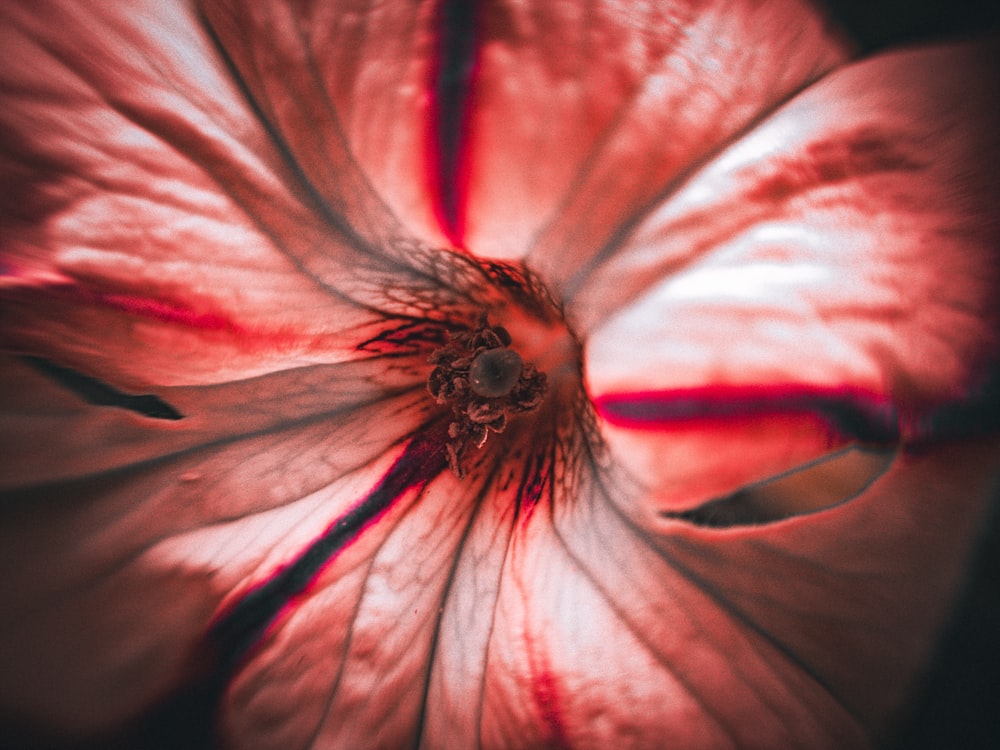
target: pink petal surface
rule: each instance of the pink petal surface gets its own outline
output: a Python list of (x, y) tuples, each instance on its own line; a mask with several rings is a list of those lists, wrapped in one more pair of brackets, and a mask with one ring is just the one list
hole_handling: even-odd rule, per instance
[[(908, 439), (928, 438), (929, 414), (975, 396), (994, 367), (998, 339), (996, 250), (1000, 236), (994, 208), (1000, 193), (994, 165), (997, 152), (996, 78), (990, 65), (991, 44), (895, 52), (842, 68), (797, 97), (695, 175), (635, 229), (613, 257), (591, 275), (570, 307), (570, 315), (587, 331), (586, 373), (589, 391), (610, 415), (605, 432), (614, 452), (651, 488), (682, 482), (668, 457), (696, 455), (710, 444), (742, 439), (739, 420), (698, 433), (670, 420), (640, 434), (613, 419), (614, 404), (644, 393), (650, 402), (706, 398), (713, 387), (751, 393), (765, 386), (844, 395), (846, 400), (884, 401), (899, 413), (899, 430)], [(782, 429), (749, 440), (745, 469), (728, 486), (759, 479), (821, 454), (837, 443), (820, 424), (811, 438)], [(674, 505), (695, 502), (718, 477), (716, 468), (690, 469), (690, 499), (683, 499), (684, 487), (671, 490)]]
[(909, 403), (957, 395), (982, 368), (997, 339), (997, 309), (993, 294), (1000, 283), (993, 257), (1000, 231), (993, 209), (1000, 189), (991, 159), (997, 152), (995, 94), (998, 81), (989, 66), (992, 44), (891, 53), (843, 68), (796, 98), (698, 173), (641, 223), (607, 262), (592, 275), (571, 306), (570, 314), (588, 333), (588, 377), (593, 393), (663, 389), (718, 383), (804, 382), (821, 386), (856, 386), (893, 394)]
[(795, 0), (761, 3), (713, 1), (642, 4), (620, 2), (490, 3), (481, 10), (482, 37), (469, 126), (469, 167), (465, 246), (488, 257), (525, 258), (544, 272), (559, 291), (567, 294), (636, 214), (757, 119), (845, 58), (845, 45), (812, 4)]
[(344, 226), (364, 242), (381, 243), (380, 252), (392, 252), (383, 242), (395, 236), (416, 237), (436, 245), (447, 244), (435, 214), (432, 150), (432, 86), (437, 39), (437, 15), (434, 3), (386, 3), (334, 0), (293, 3), (263, 2), (250, 5), (226, 0), (206, 0), (198, 4), (208, 26), (263, 119), (279, 141), (288, 148), (307, 183), (337, 215), (347, 218)]
[[(751, 485), (759, 498), (774, 488), (757, 482), (854, 443), (807, 398), (823, 388), (916, 420), (915, 408), (968, 396), (994, 348), (995, 177), (987, 169), (996, 137), (985, 120), (994, 85), (974, 64), (983, 52), (961, 47), (888, 56), (832, 73), (845, 48), (810, 5), (795, 2), (635, 5), (491, 4), (481, 9), (462, 172), (434, 175), (440, 9), (428, 3), (147, 3), (136, 0), (93, 10), (66, 3), (4, 8), (0, 43), (15, 52), (4, 72), (0, 175), (25, 183), (25, 200), (0, 203), (3, 238), (0, 337), (3, 521), (0, 525), (0, 706), (53, 741), (118, 728), (217, 669), (224, 683), (216, 729), (232, 747), (657, 747), (863, 747), (890, 727), (949, 609), (999, 472), (995, 439), (892, 452), (838, 471), (848, 492), (831, 500), (780, 498), (778, 522), (707, 529), (668, 515)], [(420, 324), (468, 322), (516, 279), (439, 249), (450, 232), (473, 254), (526, 259), (551, 285), (584, 342), (587, 389), (610, 418), (614, 398), (677, 396), (722, 386), (737, 409), (716, 419), (643, 427), (594, 416), (559, 387), (539, 415), (514, 424), (471, 458), (466, 480), (442, 471), (440, 412), (424, 390), (433, 338)], [(243, 606), (318, 549), (324, 557), (252, 626), (261, 632), (215, 665), (210, 650), (221, 628), (242, 626)], [(82, 400), (39, 363), (75, 368), (128, 394), (153, 394), (182, 417), (170, 420)], [(801, 389), (794, 409), (746, 410), (753, 386)], [(460, 187), (460, 216), (442, 216), (446, 194)], [(323, 543), (361, 509), (362, 521), (325, 548)]]
[[(561, 533), (578, 560), (632, 626), (701, 699), (707, 714), (718, 718), (736, 746), (795, 745), (792, 735), (806, 730), (804, 746), (848, 746), (861, 740), (850, 736), (852, 721), (843, 721), (842, 710), (859, 726), (877, 735), (905, 695), (908, 682), (920, 667), (966, 562), (967, 541), (978, 533), (986, 503), (997, 488), (996, 442), (956, 447), (936, 455), (903, 459), (863, 495), (831, 511), (772, 525), (714, 532), (656, 518), (612, 494), (608, 499), (624, 508), (624, 524), (646, 540), (655, 553), (636, 545), (611, 545), (617, 535), (590, 524), (577, 525), (578, 534)], [(743, 686), (728, 701), (717, 697), (735, 683)], [(740, 654), (744, 647), (765, 663), (758, 668), (751, 657)], [(721, 659), (712, 666), (699, 661), (705, 657)], [(786, 703), (780, 696), (790, 693), (797, 698)]]
[[(6, 345), (52, 356), (124, 385), (222, 382), (290, 366), (349, 358), (359, 342), (381, 330), (385, 315), (362, 307), (376, 303), (404, 314), (424, 314), (439, 283), (425, 267), (434, 261), (412, 240), (385, 243), (382, 255), (357, 247), (332, 209), (317, 212), (316, 197), (305, 191), (295, 170), (257, 117), (194, 11), (187, 5), (134, 1), (99, 10), (55, 2), (4, 9), (5, 90), (0, 161), (5, 180), (22, 185), (23, 196), (8, 195), (4, 210), (3, 269), (0, 286), (5, 312), (1, 334)], [(386, 299), (389, 271), (413, 278), (408, 291)], [(422, 287), (428, 296), (419, 304), (412, 295)], [(439, 300), (439, 314), (445, 314), (449, 303)]]
[[(370, 488), (393, 460), (396, 445), (420, 425), (426, 399), (404, 378), (393, 392), (390, 375), (369, 361), (325, 368), (304, 368), (237, 384), (169, 391), (169, 398), (189, 414), (165, 430), (124, 411), (81, 407), (30, 378), (40, 377), (18, 363), (7, 364), (3, 381), (19, 386), (20, 402), (4, 406), (5, 461), (13, 470), (4, 480), (28, 488), (6, 493), (2, 533), (3, 563), (7, 572), (1, 591), (5, 603), (2, 695), (5, 705), (64, 730), (95, 730), (130, 717), (204, 666), (190, 661), (210, 620), (226, 602), (293, 556)], [(364, 386), (374, 376), (379, 384)]]

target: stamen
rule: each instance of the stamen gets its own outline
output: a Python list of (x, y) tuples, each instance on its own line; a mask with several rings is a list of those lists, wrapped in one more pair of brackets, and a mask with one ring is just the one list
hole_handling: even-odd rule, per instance
[(490, 432), (501, 433), (506, 429), (512, 416), (533, 411), (540, 405), (547, 389), (547, 378), (530, 363), (525, 363), (518, 352), (508, 346), (513, 343), (510, 333), (501, 326), (491, 326), (484, 314), (475, 329), (452, 335), (448, 344), (432, 353), (428, 361), (435, 365), (427, 380), (428, 391), (438, 404), (451, 406), (453, 419), (448, 428), (447, 458), (450, 468), (460, 479), (464, 474), (461, 464), (467, 447), (472, 444), (477, 448), (484, 446)]

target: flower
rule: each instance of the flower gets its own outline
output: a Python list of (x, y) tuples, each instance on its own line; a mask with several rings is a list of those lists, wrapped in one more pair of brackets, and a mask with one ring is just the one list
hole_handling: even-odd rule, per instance
[[(90, 7), (54, 0), (3, 6), (2, 171), (8, 186), (2, 207), (3, 489), (0, 690), (7, 741), (133, 743), (183, 728), (187, 748), (214, 737), (237, 747), (578, 747), (863, 746), (890, 731), (947, 615), (997, 479), (996, 406), (987, 399), (997, 353), (997, 131), (989, 41), (909, 49), (850, 63), (846, 41), (813, 5), (799, 0), (620, 3), (395, 3), (124, 0)], [(475, 384), (494, 365), (499, 386)]]

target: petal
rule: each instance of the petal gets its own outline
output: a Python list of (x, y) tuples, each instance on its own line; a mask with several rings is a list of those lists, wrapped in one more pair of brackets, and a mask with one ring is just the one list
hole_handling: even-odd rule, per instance
[(340, 412), (361, 408), (392, 396), (409, 393), (415, 402), (424, 401), (425, 379), (400, 363), (379, 359), (329, 366), (304, 367), (232, 383), (209, 386), (158, 388), (161, 398), (183, 416), (173, 422), (149, 418), (121, 409), (94, 406), (83, 401), (22, 360), (4, 356), (0, 370), (5, 387), (0, 399), (4, 446), (1, 487), (6, 490), (34, 488), (115, 473), (132, 467), (153, 465), (165, 456), (194, 453), (207, 447), (250, 436), (336, 418)]
[(489, 257), (524, 258), (543, 273), (560, 295), (571, 295), (578, 275), (597, 262), (641, 211), (761, 116), (844, 59), (844, 46), (812, 4), (790, 0), (755, 3), (678, 1), (637, 6), (620, 3), (490, 3), (481, 10), (478, 66), (472, 84), (468, 134), (465, 247)]
[[(442, 606), (454, 584), (451, 572), (462, 555), (468, 536), (478, 539), (484, 531), (471, 531), (486, 524), (501, 536), (493, 541), (493, 549), (501, 545), (510, 508), (509, 497), (482, 497), (479, 483), (460, 483), (447, 473), (424, 491), (404, 497), (392, 510), (325, 570), (314, 586), (276, 626), (233, 681), (221, 709), (225, 733), (236, 746), (400, 747), (413, 742), (423, 714), (438, 711), (425, 694), (431, 655), (442, 636), (437, 632)], [(495, 575), (495, 567), (485, 560), (480, 569), (488, 578)], [(468, 623), (479, 630), (481, 623), (474, 620)], [(489, 587), (480, 591), (488, 601)]]
[[(929, 455), (905, 457), (857, 499), (836, 509), (775, 524), (715, 531), (657, 518), (631, 507), (618, 487), (605, 498), (623, 512), (619, 515), (605, 513), (598, 495), (556, 515), (556, 527), (569, 561), (563, 563), (600, 593), (604, 606), (658, 663), (659, 668), (618, 676), (612, 661), (592, 671), (620, 684), (609, 693), (630, 696), (630, 701), (612, 701), (610, 715), (626, 726), (642, 714), (631, 709), (635, 689), (655, 679), (701, 707), (702, 716), (682, 715), (672, 722), (667, 711), (681, 703), (673, 698), (660, 702), (661, 731), (678, 733), (677, 746), (867, 747), (887, 729), (906, 700), (960, 587), (970, 554), (999, 484), (997, 440), (962, 443)], [(602, 607), (585, 607), (587, 618), (577, 618), (556, 592), (570, 588), (561, 581), (557, 589), (531, 588), (537, 606), (550, 613), (535, 632), (552, 654), (581, 649), (562, 663), (579, 664), (593, 654), (576, 634), (600, 615)], [(579, 700), (579, 682), (565, 686), (563, 700)], [(595, 644), (616, 642), (595, 626)], [(637, 543), (621, 544), (623, 536)]]
[[(0, 207), (0, 224), (4, 229), (0, 296), (3, 345), (44, 356), (123, 386), (216, 382), (314, 362), (358, 356), (355, 346), (383, 330), (388, 312), (411, 317), (433, 307), (446, 316), (449, 303), (439, 298), (449, 280), (434, 274), (435, 256), (410, 241), (358, 249), (344, 219), (321, 212), (286, 153), (258, 117), (194, 12), (186, 5), (133, 0), (94, 10), (54, 1), (37, 6), (8, 5), (3, 8), (2, 43), (12, 53), (2, 73), (4, 106), (0, 115), (0, 170), (6, 183), (20, 185), (24, 198), (7, 197)], [(410, 278), (409, 293), (386, 293), (390, 279)]]
[(17, 384), (20, 403), (5, 404), (3, 427), (4, 491), (0, 505), (4, 614), (0, 621), (0, 699), (7, 714), (52, 733), (85, 736), (122, 724), (207, 667), (198, 657), (212, 619), (232, 600), (269, 575), (276, 564), (290, 558), (371, 488), (426, 417), (428, 403), (422, 381), (380, 359), (297, 369), (234, 384), (166, 390), (164, 397), (186, 413), (167, 430), (123, 410), (79, 405), (42, 381), (39, 374), (18, 361), (5, 361), (4, 380)]
[[(883, 732), (905, 698), (947, 610), (987, 499), (1000, 478), (982, 459), (996, 451), (996, 444), (959, 447), (899, 464), (862, 498), (835, 511), (783, 524), (719, 532), (632, 514), (620, 492), (583, 466), (571, 488), (551, 481), (545, 461), (504, 464), (493, 479), (480, 475), (459, 483), (447, 473), (403, 501), (326, 569), (314, 587), (278, 622), (236, 677), (224, 703), (224, 729), (232, 743), (272, 747), (399, 747), (419, 742), (433, 746), (521, 747), (652, 747), (866, 747)], [(532, 478), (547, 488), (528, 503)]]
[[(386, 514), (325, 568), (311, 587), (288, 608), (236, 675), (223, 704), (223, 726), (235, 745), (345, 747), (399, 747), (416, 742), (425, 724), (429, 747), (446, 745), (437, 733), (443, 722), (452, 745), (465, 746), (466, 730), (475, 731), (480, 703), (487, 681), (483, 660), (492, 631), (490, 610), (500, 583), (501, 567), (520, 518), (526, 523), (533, 502), (549, 502), (545, 487), (553, 476), (554, 437), (548, 422), (533, 425), (515, 422), (467, 467), (468, 475), (461, 481), (447, 471), (413, 493), (405, 492)], [(497, 458), (514, 454), (513, 461), (498, 465)]]
[(262, 119), (287, 150), (310, 187), (336, 215), (347, 217), (361, 242), (382, 243), (388, 237), (402, 234), (419, 237), (433, 245), (447, 244), (438, 219), (434, 193), (438, 186), (433, 159), (433, 90), (438, 50), (435, 3), (372, 3), (355, 0), (324, 0), (296, 3), (266, 1), (249, 5), (231, 0), (205, 0), (199, 3), (208, 27)]
[[(697, 440), (740, 439), (731, 425), (753, 422), (769, 398), (773, 414), (799, 424), (783, 439), (780, 429), (762, 436), (753, 450), (761, 465), (745, 469), (744, 483), (818, 455), (840, 440), (823, 413), (834, 401), (868, 420), (889, 441), (897, 429), (906, 440), (934, 438), (953, 413), (963, 415), (959, 429), (986, 430), (995, 426), (996, 408), (983, 400), (997, 352), (1000, 230), (994, 211), (1000, 192), (997, 170), (996, 84), (989, 43), (892, 53), (838, 70), (802, 94), (709, 164), (637, 227), (620, 250), (589, 278), (569, 312), (589, 334), (586, 355), (588, 387), (609, 419), (606, 436), (645, 485), (657, 488), (673, 469), (661, 459), (685, 424), (728, 413)], [(641, 435), (623, 412), (630, 400), (653, 416)], [(788, 456), (801, 428), (814, 433), (811, 455)], [(817, 427), (800, 426), (821, 416)]]

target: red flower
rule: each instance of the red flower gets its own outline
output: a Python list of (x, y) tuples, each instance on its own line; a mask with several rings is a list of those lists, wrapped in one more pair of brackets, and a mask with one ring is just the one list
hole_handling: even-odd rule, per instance
[(998, 252), (996, 78), (988, 42), (905, 50), (851, 63), (843, 37), (807, 2), (520, 3), (178, 2), (123, 0), (111, 4), (7, 3), (0, 12), (0, 89), (2, 429), (0, 708), (7, 743), (147, 742), (183, 728), (187, 748), (212, 737), (235, 747), (778, 747), (861, 747), (891, 730), (950, 607), (998, 475), (996, 419)]

